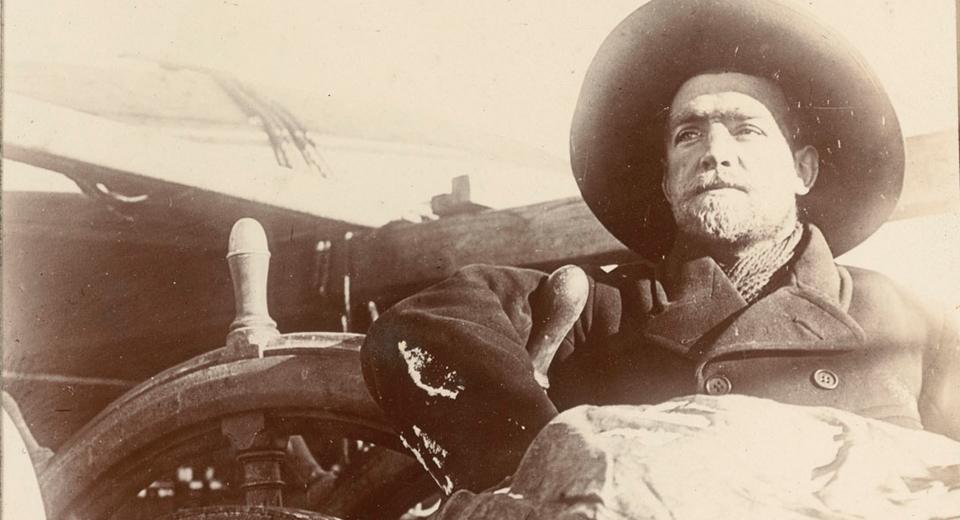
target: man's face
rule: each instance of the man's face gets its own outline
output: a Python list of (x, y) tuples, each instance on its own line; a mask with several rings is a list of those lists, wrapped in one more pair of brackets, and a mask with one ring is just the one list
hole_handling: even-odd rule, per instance
[(780, 124), (787, 105), (781, 91), (772, 83), (760, 78), (737, 73), (695, 75), (678, 90), (671, 106), (667, 140), (667, 167), (662, 187), (680, 231), (692, 237), (735, 244), (745, 244), (778, 237), (781, 232), (792, 230), (796, 218), (796, 196), (806, 194), (816, 177), (817, 152), (809, 146), (793, 153)]

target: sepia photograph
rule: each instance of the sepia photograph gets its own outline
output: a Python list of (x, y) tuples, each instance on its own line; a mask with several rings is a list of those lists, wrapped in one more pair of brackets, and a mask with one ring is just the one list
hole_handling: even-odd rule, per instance
[(11, 520), (475, 520), (960, 519), (960, 163), (957, 0), (274, 0), (5, 0), (2, 4), (0, 267), (2, 274), (2, 519)]

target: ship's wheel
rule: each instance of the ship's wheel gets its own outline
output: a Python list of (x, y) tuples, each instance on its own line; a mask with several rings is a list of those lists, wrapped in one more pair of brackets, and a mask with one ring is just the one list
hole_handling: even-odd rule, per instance
[[(266, 288), (269, 254), (263, 229), (253, 220), (243, 219), (233, 227), (228, 256), (238, 312), (227, 336), (226, 345), (153, 376), (112, 403), (73, 437), (43, 468), (39, 479), (50, 519), (86, 520), (120, 518), (125, 512), (136, 511), (143, 491), (160, 477), (193, 460), (228, 460), (234, 469), (228, 472), (226, 503), (184, 508), (161, 516), (175, 520), (267, 519), (399, 518), (436, 489), (429, 477), (405, 451), (364, 386), (358, 357), (363, 335), (340, 333), (279, 333), (266, 307)], [(308, 489), (288, 485), (292, 444), (299, 446), (300, 463), (315, 464), (309, 449), (322, 450), (331, 444), (348, 448), (321, 482)]]

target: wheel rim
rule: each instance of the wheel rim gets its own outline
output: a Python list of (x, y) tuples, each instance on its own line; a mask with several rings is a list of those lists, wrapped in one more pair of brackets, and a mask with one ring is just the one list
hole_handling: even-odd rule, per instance
[[(263, 413), (282, 434), (320, 432), (364, 440), (404, 454), (403, 448), (366, 390), (359, 368), (359, 346), (363, 336), (344, 334), (290, 334), (257, 355), (240, 355), (226, 347), (207, 353), (157, 375), (118, 399), (87, 425), (44, 467), (40, 480), (51, 518), (62, 518), (67, 512), (78, 518), (107, 518), (161, 472), (190, 457), (229, 445), (219, 431), (223, 419), (249, 413)], [(394, 469), (402, 485), (377, 489), (355, 490), (360, 495), (381, 494), (332, 502), (338, 515), (358, 517), (401, 514), (424, 489), (423, 473), (412, 459)]]

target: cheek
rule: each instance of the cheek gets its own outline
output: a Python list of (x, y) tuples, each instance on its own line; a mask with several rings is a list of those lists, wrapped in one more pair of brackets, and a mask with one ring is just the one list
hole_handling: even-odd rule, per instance
[(664, 192), (668, 199), (671, 200), (685, 192), (685, 187), (691, 183), (694, 177), (695, 169), (691, 165), (691, 160), (686, 156), (679, 154), (671, 154), (668, 158), (665, 174), (665, 179), (663, 183)]
[(782, 151), (768, 149), (764, 150), (757, 150), (745, 157), (745, 167), (752, 175), (756, 187), (774, 191), (794, 191), (798, 182), (796, 168), (791, 155)]
[(683, 190), (682, 176), (678, 174), (675, 169), (668, 169), (663, 180), (662, 187), (663, 192), (667, 200), (672, 203), (682, 194)]

